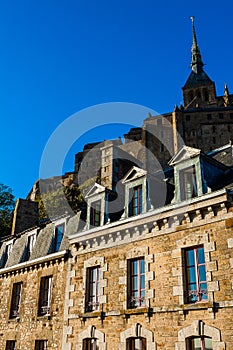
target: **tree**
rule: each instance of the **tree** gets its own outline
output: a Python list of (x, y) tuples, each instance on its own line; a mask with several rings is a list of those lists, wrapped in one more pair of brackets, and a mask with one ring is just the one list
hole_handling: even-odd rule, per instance
[(12, 220), (12, 214), (14, 209), (15, 203), (15, 199), (11, 188), (1, 183), (0, 184), (0, 237), (2, 237), (10, 234), (11, 230)]

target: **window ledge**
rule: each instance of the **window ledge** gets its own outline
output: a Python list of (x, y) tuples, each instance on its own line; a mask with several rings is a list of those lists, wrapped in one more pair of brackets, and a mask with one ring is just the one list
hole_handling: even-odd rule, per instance
[(215, 307), (213, 306), (215, 305), (211, 302), (205, 301), (201, 301), (199, 302), (186, 304), (182, 305), (182, 309), (185, 310), (194, 310), (207, 309)]
[(90, 318), (101, 317), (103, 316), (103, 312), (101, 311), (94, 311), (92, 312), (87, 312), (80, 315), (81, 318)]
[(51, 315), (38, 315), (37, 318), (38, 321), (49, 320), (51, 319)]
[(130, 315), (140, 314), (144, 314), (144, 313), (148, 314), (150, 310), (148, 307), (140, 307), (131, 309), (123, 310), (122, 313), (123, 314), (131, 316)]
[(8, 323), (15, 322), (19, 322), (20, 321), (20, 317), (13, 317), (8, 319)]

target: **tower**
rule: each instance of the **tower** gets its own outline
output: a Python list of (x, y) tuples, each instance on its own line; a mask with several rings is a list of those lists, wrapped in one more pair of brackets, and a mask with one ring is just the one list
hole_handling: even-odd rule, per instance
[(183, 93), (184, 107), (202, 107), (206, 105), (212, 105), (216, 103), (216, 93), (215, 84), (209, 77), (203, 69), (204, 65), (201, 54), (200, 49), (198, 45), (195, 27), (194, 22), (194, 16), (191, 17), (192, 23), (192, 47), (191, 51), (192, 55), (191, 62), (191, 68), (192, 70), (183, 88), (182, 87)]

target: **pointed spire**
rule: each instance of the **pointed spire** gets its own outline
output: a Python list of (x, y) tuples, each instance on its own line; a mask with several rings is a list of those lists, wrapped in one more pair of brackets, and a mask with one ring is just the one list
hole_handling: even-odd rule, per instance
[(197, 41), (196, 33), (195, 29), (194, 20), (194, 16), (191, 16), (192, 24), (192, 56), (191, 67), (193, 72), (195, 73), (199, 73), (204, 65), (202, 61), (202, 59), (199, 47)]

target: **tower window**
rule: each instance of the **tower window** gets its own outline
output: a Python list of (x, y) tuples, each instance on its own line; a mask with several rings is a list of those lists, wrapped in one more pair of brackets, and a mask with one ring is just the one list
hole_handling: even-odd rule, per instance
[(204, 93), (204, 97), (205, 101), (209, 101), (209, 94), (207, 90), (205, 88)]
[(193, 99), (194, 97), (193, 92), (192, 90), (189, 94), (189, 101), (190, 103)]
[(190, 115), (186, 115), (186, 121), (190, 121)]

